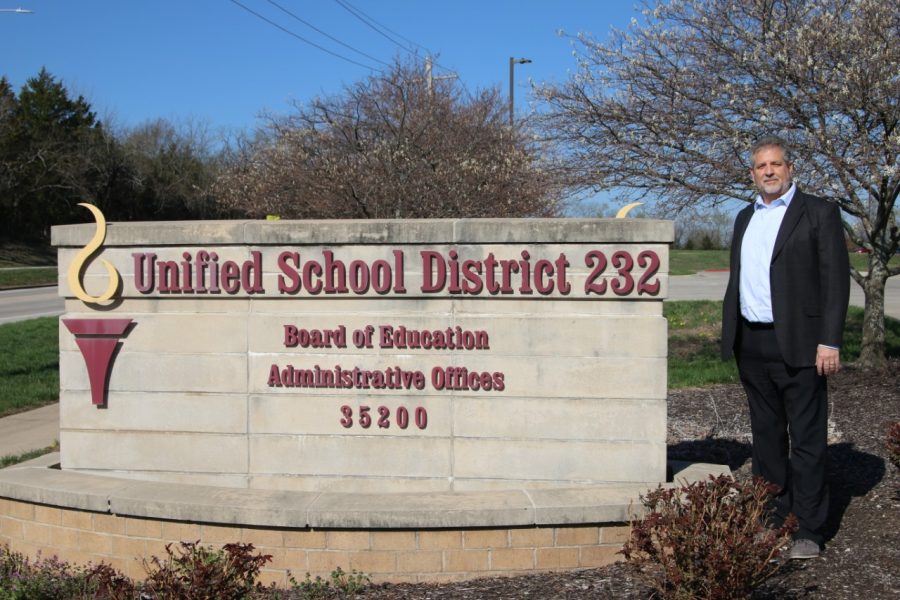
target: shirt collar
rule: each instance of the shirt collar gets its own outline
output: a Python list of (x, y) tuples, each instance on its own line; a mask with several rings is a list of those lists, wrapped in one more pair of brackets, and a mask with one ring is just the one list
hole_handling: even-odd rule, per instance
[(769, 208), (774, 208), (781, 205), (788, 207), (792, 200), (796, 190), (796, 184), (792, 182), (791, 186), (784, 194), (767, 205), (763, 201), (760, 195), (757, 195), (754, 205), (754, 211)]

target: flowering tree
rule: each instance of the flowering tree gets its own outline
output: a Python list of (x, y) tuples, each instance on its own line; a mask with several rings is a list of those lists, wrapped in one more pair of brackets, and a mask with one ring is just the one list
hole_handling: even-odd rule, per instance
[(536, 90), (549, 106), (542, 125), (547, 135), (567, 145), (571, 177), (585, 186), (629, 189), (637, 195), (653, 193), (671, 210), (730, 199), (752, 200), (747, 151), (753, 140), (763, 134), (780, 134), (793, 144), (796, 179), (805, 190), (835, 199), (843, 211), (849, 240), (871, 252), (866, 275), (851, 268), (852, 278), (864, 288), (866, 300), (861, 363), (869, 368), (885, 365), (884, 290), (887, 278), (900, 273), (900, 265), (887, 265), (900, 243), (896, 206), (900, 181), (900, 5), (894, 0), (670, 0), (646, 7), (642, 23), (634, 20), (628, 32), (614, 32), (606, 44), (580, 34), (575, 41), (579, 71), (564, 84), (543, 86)]
[(510, 128), (505, 119), (505, 104), (495, 89), (469, 96), (458, 82), (429, 77), (422, 65), (397, 63), (387, 73), (375, 75), (347, 87), (340, 96), (314, 100), (287, 117), (272, 119), (261, 137), (239, 151), (229, 172), (218, 182), (222, 199), (229, 208), (253, 216), (272, 214), (294, 218), (406, 218), (552, 216), (559, 212), (561, 188), (543, 168), (537, 146), (518, 128)]

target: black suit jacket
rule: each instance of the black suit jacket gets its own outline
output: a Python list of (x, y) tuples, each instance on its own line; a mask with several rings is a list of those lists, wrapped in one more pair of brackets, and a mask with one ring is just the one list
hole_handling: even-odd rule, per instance
[[(821, 198), (803, 193), (798, 189), (786, 211), (776, 239), (770, 269), (770, 281), (775, 332), (778, 345), (785, 362), (792, 367), (815, 366), (816, 349), (819, 344), (840, 347), (849, 299), (849, 260), (838, 206)], [(730, 259), (730, 275), (723, 305), (721, 352), (723, 360), (727, 360), (734, 352), (740, 318), (739, 290), (741, 247), (744, 234), (754, 210), (752, 203), (736, 216)]]

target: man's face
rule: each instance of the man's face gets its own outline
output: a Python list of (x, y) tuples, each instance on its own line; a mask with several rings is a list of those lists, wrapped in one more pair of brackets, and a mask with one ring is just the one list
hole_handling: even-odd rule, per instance
[(783, 150), (776, 146), (767, 146), (759, 149), (752, 158), (751, 176), (763, 199), (767, 204), (781, 196), (791, 187), (793, 168), (785, 159)]

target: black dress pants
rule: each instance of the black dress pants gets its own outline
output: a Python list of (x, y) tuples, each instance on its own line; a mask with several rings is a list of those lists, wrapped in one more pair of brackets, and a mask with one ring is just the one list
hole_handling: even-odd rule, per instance
[(752, 473), (780, 487), (781, 491), (774, 500), (775, 526), (780, 526), (791, 512), (799, 519), (799, 529), (793, 537), (812, 540), (821, 545), (823, 541), (822, 530), (828, 514), (828, 495), (825, 476), (827, 437), (827, 389), (826, 378), (817, 374), (815, 367), (792, 368), (785, 363), (780, 353), (773, 327), (742, 321), (736, 355), (740, 377), (748, 398), (753, 440), (752, 449)]

